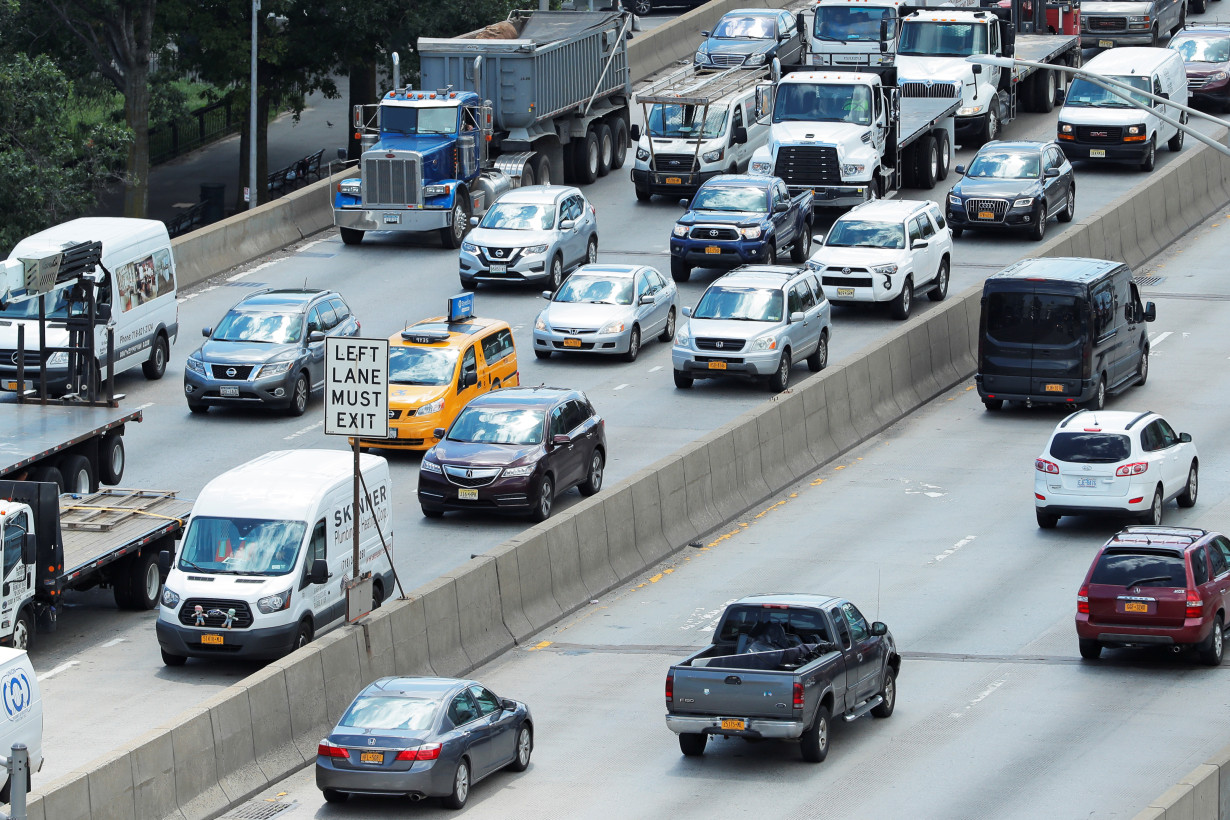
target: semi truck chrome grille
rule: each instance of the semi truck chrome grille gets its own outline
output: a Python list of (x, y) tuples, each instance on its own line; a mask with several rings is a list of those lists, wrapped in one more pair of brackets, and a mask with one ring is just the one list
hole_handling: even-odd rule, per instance
[(422, 204), (422, 191), (418, 160), (407, 158), (370, 157), (364, 159), (362, 177), (364, 205), (368, 207), (395, 206), (403, 206), (409, 204)]

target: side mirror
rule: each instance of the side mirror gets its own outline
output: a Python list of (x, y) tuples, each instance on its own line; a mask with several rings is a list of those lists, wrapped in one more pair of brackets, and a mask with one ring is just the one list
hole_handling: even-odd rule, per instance
[(882, 18), (880, 22), (879, 43), (879, 50), (881, 54), (886, 54), (889, 49), (890, 42), (893, 38), (892, 23), (889, 18)]
[(825, 234), (813, 234), (812, 241), (814, 245), (823, 245)]
[(680, 206), (688, 210), (690, 204), (690, 200), (686, 198), (681, 198), (679, 201)]
[(442, 427), (438, 427), (433, 429), (433, 437), (438, 440), (443, 439), (446, 433), (446, 429)]
[(1045, 178), (1056, 178), (1060, 176), (1060, 169), (1056, 168), (1048, 168), (1045, 172)]
[(211, 325), (206, 327), (202, 328), (202, 336), (206, 338), (210, 337), (213, 329)]
[(641, 135), (641, 130), (639, 124), (633, 124), (630, 128), (630, 137), (633, 142), (639, 142)]
[(885, 636), (888, 632), (888, 628), (886, 624), (882, 622), (876, 621), (871, 624), (871, 634), (874, 636)]
[(112, 306), (109, 304), (97, 304), (95, 311), (96, 323), (106, 324), (111, 320), (112, 314)]
[(734, 129), (732, 135), (732, 144), (741, 145), (747, 143), (748, 138), (746, 128), (743, 126), (739, 126)]
[(692, 310), (691, 306), (685, 306), (681, 309), (681, 313), (684, 318), (690, 318), (692, 314)]
[(958, 175), (964, 175), (966, 169), (964, 165), (958, 163), (953, 170)]
[(325, 341), (325, 334), (321, 331), (311, 331), (308, 336), (308, 344), (315, 344)]
[(975, 75), (980, 75), (983, 71), (983, 66), (980, 64), (974, 63), (976, 64), (972, 64), (972, 73)]
[(501, 708), (506, 711), (516, 711), (517, 705), (515, 701), (506, 698), (501, 700)]
[(707, 38), (710, 36), (711, 32), (708, 30), (702, 30), (700, 33), (702, 37)]
[(471, 216), (469, 220), (470, 227), (477, 227), (480, 221), (479, 217), (475, 216)]
[(567, 219), (561, 221), (559, 225), (560, 229), (565, 231), (572, 230), (575, 226), (575, 220)]
[(541, 292), (541, 297), (549, 301), (553, 298), (553, 292), (549, 290), (545, 290)]
[(651, 294), (643, 294), (638, 300), (640, 305), (651, 305), (655, 303), (655, 297)]
[(464, 389), (477, 384), (478, 379), (476, 370), (464, 370), (461, 375), (459, 389)]
[(313, 561), (309, 574), (309, 583), (316, 585), (325, 584), (329, 580), (330, 574), (328, 568), (328, 562), (324, 559), (318, 558)]
[(1145, 304), (1144, 320), (1147, 322), (1153, 322), (1156, 318), (1156, 310), (1155, 303), (1149, 302)]
[(1181, 443), (1192, 443), (1192, 436), (1187, 433), (1180, 433), (1179, 439)]
[(37, 538), (36, 533), (27, 532), (22, 547), (22, 562), (25, 564), (35, 564), (37, 561)]
[(806, 22), (803, 14), (801, 11), (796, 14), (796, 27), (802, 39), (806, 40), (806, 37), (802, 34), (807, 31)]
[(163, 550), (159, 552), (158, 561), (159, 570), (164, 577), (169, 573), (171, 567), (172, 557), (171, 552), (167, 550)]
[(571, 444), (572, 440), (570, 436), (566, 434), (557, 434), (552, 437), (552, 444), (555, 446), (563, 446)]
[(348, 149), (343, 147), (336, 148), (337, 159), (343, 161), (348, 160)]
[(803, 322), (806, 318), (805, 312), (797, 311), (789, 314), (789, 323), (799, 323)]
[(789, 211), (789, 203), (779, 201), (774, 205), (773, 210), (774, 213), (785, 213)]
[(929, 242), (925, 240), (917, 240), (911, 243), (911, 249), (919, 249), (929, 247)]

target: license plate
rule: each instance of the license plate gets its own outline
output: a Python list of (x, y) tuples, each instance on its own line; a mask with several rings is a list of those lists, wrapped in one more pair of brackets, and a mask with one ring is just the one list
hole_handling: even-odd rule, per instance
[(383, 216), (383, 220), (385, 224), (399, 224), (401, 215), (397, 213), (385, 213)]
[(1097, 486), (1097, 480), (1092, 478), (1077, 478), (1077, 487), (1085, 487), (1092, 488)]
[(1064, 384), (1049, 383), (1045, 385), (1045, 392), (1064, 392)]
[(397, 428), (389, 427), (388, 436), (389, 439), (398, 439), (398, 432)]
[(224, 643), (224, 639), (222, 635), (210, 634), (204, 634), (200, 636), (202, 644), (221, 645)]
[(235, 386), (220, 386), (220, 395), (224, 397), (239, 397), (239, 388)]
[(458, 490), (458, 496), (459, 500), (478, 500), (478, 489), (467, 489), (463, 488)]
[(583, 345), (581, 339), (569, 338), (565, 339), (563, 343), (565, 347), (572, 348), (579, 348)]
[(384, 761), (384, 754), (381, 752), (362, 752), (360, 755), (360, 762), (367, 764), (382, 764)]
[(1098, 48), (1112, 48), (1116, 45), (1113, 40), (1098, 40)]
[(721, 248), (716, 246), (708, 246), (704, 249), (706, 254), (721, 254)]
[[(18, 382), (14, 380), (5, 382), (5, 389), (9, 391), (18, 391), (19, 389)], [(28, 390), (32, 388), (32, 382), (26, 381), (22, 390)]]
[(1149, 609), (1147, 602), (1125, 602), (1124, 609), (1125, 607), (1125, 612), (1140, 613), (1148, 613)]
[(727, 369), (727, 363), (724, 361), (709, 361), (708, 364), (708, 369), (713, 370), (723, 370)]
[(978, 213), (978, 218), (983, 219), (994, 219), (994, 212), (982, 211)]
[(493, 273), (507, 273), (507, 263), (492, 263), (490, 266), (490, 271)]
[(742, 719), (721, 719), (721, 728), (727, 730), (746, 730), (746, 721)]
[(838, 297), (854, 297), (854, 288), (838, 288), (836, 292)]
[(1105, 158), (1106, 154), (1105, 149), (1090, 149), (1089, 154), (1091, 158)]
[(678, 185), (682, 184), (682, 179), (678, 177), (666, 177), (664, 181), (666, 185), (667, 184), (674, 185)]

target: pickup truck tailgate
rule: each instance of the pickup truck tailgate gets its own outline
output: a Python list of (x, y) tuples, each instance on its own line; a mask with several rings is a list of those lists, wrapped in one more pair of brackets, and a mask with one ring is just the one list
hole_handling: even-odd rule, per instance
[(672, 712), (683, 714), (691, 713), (707, 715), (739, 717), (763, 717), (789, 719), (793, 716), (793, 676), (788, 672), (676, 666), (673, 671), (674, 675)]

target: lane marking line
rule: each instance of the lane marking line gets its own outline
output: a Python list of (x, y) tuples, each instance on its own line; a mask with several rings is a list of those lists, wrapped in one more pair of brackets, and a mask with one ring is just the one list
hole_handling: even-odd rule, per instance
[(618, 385), (613, 389), (617, 391), (621, 390), (629, 386), (627, 383), (626, 383)]
[(663, 369), (663, 366), (659, 365), (652, 368), (648, 371), (651, 373), (659, 371)]
[(120, 637), (108, 641), (101, 644), (101, 648), (109, 648), (120, 644), (127, 641), (127, 638)]
[(296, 431), (288, 436), (284, 436), (284, 440), (289, 441), (305, 435), (315, 429), (323, 426), (323, 420), (322, 420)]
[(1173, 332), (1167, 331), (1159, 334), (1149, 339), (1151, 348), (1158, 345), (1168, 337), (1172, 335)]
[(41, 675), (36, 676), (36, 680), (40, 682), (51, 678), (75, 666), (79, 665), (79, 661), (68, 661), (56, 667)]
[(936, 555), (931, 563), (937, 563), (942, 561), (976, 539), (976, 535), (969, 535), (960, 540), (952, 547), (940, 554)]

